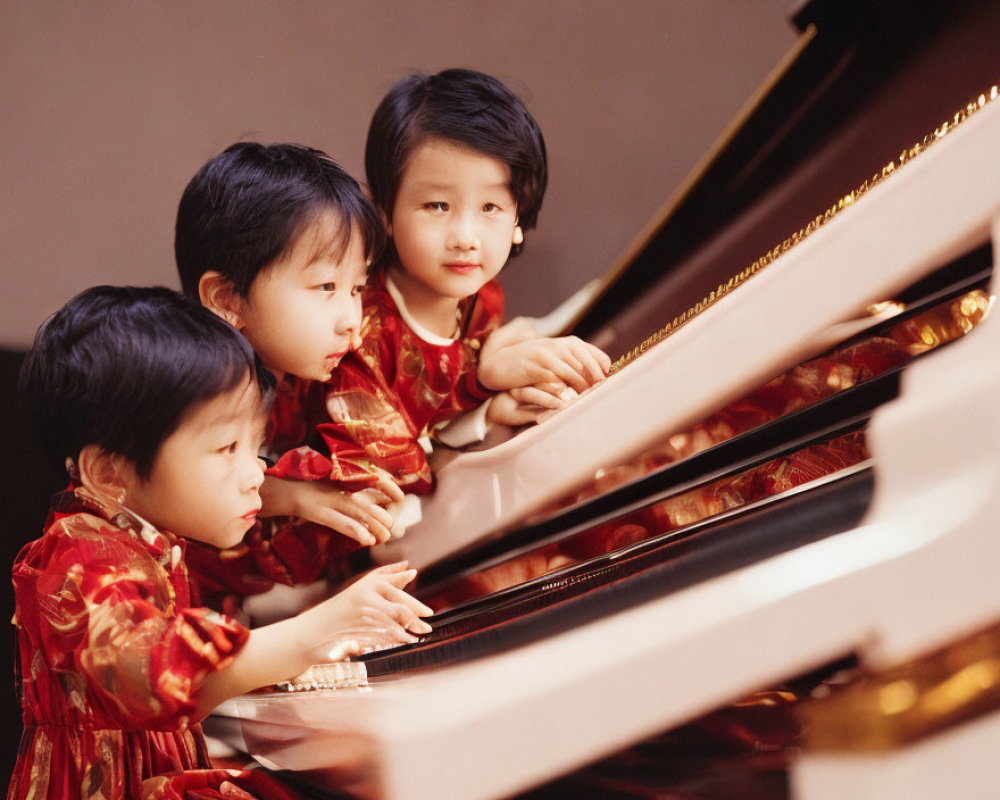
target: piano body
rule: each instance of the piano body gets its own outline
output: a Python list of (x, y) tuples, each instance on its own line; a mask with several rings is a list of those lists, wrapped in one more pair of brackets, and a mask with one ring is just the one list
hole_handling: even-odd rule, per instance
[[(480, 585), (481, 595), (445, 602), (428, 642), (366, 656), (366, 684), (237, 698), (219, 710), (239, 721), (242, 743), (264, 766), (300, 772), (314, 782), (364, 797), (490, 798), (513, 795), (760, 690), (852, 655), (870, 676), (891, 676), (869, 696), (896, 699), (874, 716), (900, 740), (920, 740), (876, 756), (851, 751), (875, 740), (833, 701), (810, 704), (811, 741), (791, 773), (795, 798), (875, 796), (878, 782), (892, 781), (894, 796), (941, 796), (936, 781), (947, 775), (949, 796), (973, 797), (1000, 772), (983, 753), (1000, 742), (1000, 644), (1000, 596), (994, 575), (1000, 559), (1000, 433), (995, 418), (1000, 401), (1000, 322), (986, 314), (993, 253), (1000, 244), (1000, 102), (995, 86), (1000, 68), (993, 44), (1000, 20), (997, 4), (975, 3), (908, 16), (892, 31), (900, 3), (857, 4), (862, 16), (845, 22), (842, 4), (814, 2), (800, 10), (801, 43), (701, 168), (641, 237), (573, 328), (613, 353), (637, 355), (568, 409), (498, 445), (450, 459), (421, 523), (380, 557), (406, 557), (424, 570), (424, 596), (514, 564), (605, 523), (842, 436), (862, 436), (864, 448), (814, 480), (672, 530), (657, 530), (602, 554), (527, 573), (523, 585)], [(897, 321), (950, 303), (964, 313), (956, 340), (912, 359), (813, 405), (651, 471), (643, 469), (604, 492), (594, 476), (613, 474), (798, 365), (887, 330)], [(961, 640), (985, 636), (986, 655), (951, 671), (938, 683), (938, 714), (915, 735), (891, 727), (921, 703), (919, 687), (894, 673)], [(890, 299), (900, 316), (885, 320), (865, 310)]]

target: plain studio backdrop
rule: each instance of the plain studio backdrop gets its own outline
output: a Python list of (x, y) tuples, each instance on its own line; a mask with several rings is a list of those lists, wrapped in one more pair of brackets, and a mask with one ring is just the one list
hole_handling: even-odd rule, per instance
[(796, 39), (788, 18), (791, 0), (561, 0), (507, 0), (503, 3), (303, 0), (180, 0), (166, 4), (115, 0), (87, 3), (5, 0), (0, 3), (0, 77), (4, 109), (0, 119), (0, 257), (5, 277), (0, 312), (0, 348), (23, 349), (42, 320), (74, 294), (95, 283), (178, 285), (173, 262), (173, 225), (177, 202), (186, 183), (205, 161), (236, 140), (295, 141), (325, 150), (350, 172), (363, 180), (363, 148), (370, 115), (387, 89), (407, 72), (466, 66), (496, 75), (523, 97), (544, 131), (550, 158), (550, 183), (536, 231), (529, 232), (523, 255), (512, 261), (502, 276), (512, 313), (543, 314), (587, 281), (605, 272), (691, 169)]

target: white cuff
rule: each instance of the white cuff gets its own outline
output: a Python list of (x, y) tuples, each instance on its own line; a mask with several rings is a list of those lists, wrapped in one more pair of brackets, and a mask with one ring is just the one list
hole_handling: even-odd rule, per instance
[(477, 407), (456, 417), (435, 430), (435, 438), (448, 447), (457, 448), (483, 441), (486, 435), (488, 428), (486, 417), (492, 397)]

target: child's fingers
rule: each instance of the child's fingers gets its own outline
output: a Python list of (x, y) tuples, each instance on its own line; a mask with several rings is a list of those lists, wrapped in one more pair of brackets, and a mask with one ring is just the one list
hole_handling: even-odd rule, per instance
[(534, 406), (541, 409), (559, 410), (566, 404), (559, 395), (566, 388), (564, 384), (546, 384), (545, 387), (552, 387), (553, 391), (548, 388), (541, 388), (533, 386), (519, 388), (510, 390), (511, 397), (521, 405)]
[(391, 587), (401, 592), (407, 585), (413, 581), (416, 576), (416, 569), (409, 569), (401, 572), (390, 574), (383, 574), (380, 578), (380, 587)]
[[(610, 363), (601, 351), (597, 348), (576, 337), (564, 337), (555, 341), (557, 346), (555, 351), (562, 360), (576, 372), (588, 387), (603, 380), (606, 376), (606, 369), (603, 362)], [(580, 391), (580, 387), (574, 384), (574, 389)]]
[(393, 517), (387, 510), (372, 502), (370, 498), (363, 496), (359, 497), (360, 492), (341, 496), (337, 499), (334, 509), (346, 517), (355, 521), (374, 537), (377, 543), (388, 541), (391, 537), (390, 529), (394, 523)]
[[(363, 546), (372, 546), (378, 542), (377, 536), (363, 523), (341, 512), (331, 508), (320, 507), (309, 517), (312, 521), (336, 531), (356, 541)], [(382, 525), (382, 530), (378, 532), (386, 537), (382, 540), (388, 540), (390, 534)]]
[(375, 488), (381, 491), (388, 498), (390, 502), (402, 502), (404, 498), (403, 492), (387, 472), (379, 470), (378, 481)]
[(407, 572), (412, 573), (411, 579), (416, 576), (416, 569), (409, 568), (407, 560), (400, 561), (380, 566), (369, 571), (368, 574), (390, 575), (396, 573), (402, 573)]
[(409, 595), (388, 585), (383, 596), (386, 602), (384, 609), (385, 613), (411, 633), (418, 634), (426, 634), (432, 630), (431, 626), (419, 617), (432, 615), (432, 610)]
[(611, 360), (607, 353), (596, 346), (588, 342), (584, 343), (600, 364), (601, 370), (606, 377), (611, 368)]
[(380, 645), (399, 643), (413, 643), (417, 641), (416, 634), (423, 631), (409, 631), (405, 624), (395, 617), (399, 616), (403, 618), (403, 614), (398, 614), (388, 605), (371, 609), (372, 616), (365, 625), (366, 637), (370, 646), (369, 649), (374, 649), (374, 645)]
[(581, 372), (588, 380), (591, 385), (604, 379), (610, 366), (610, 359), (598, 348), (576, 337), (567, 337), (571, 340), (569, 344), (570, 350), (578, 365)]
[(417, 570), (412, 568), (408, 568), (406, 561), (399, 562), (382, 566), (370, 571), (366, 576), (375, 576), (374, 579), (386, 582), (400, 589), (402, 589), (411, 582), (417, 576)]
[(513, 405), (511, 408), (505, 409), (494, 417), (494, 421), (506, 425), (514, 427), (531, 424), (540, 421), (543, 415), (549, 415), (555, 413), (555, 409), (543, 409), (535, 406), (521, 405)]
[(363, 650), (359, 641), (353, 639), (336, 644), (329, 652), (327, 658), (331, 661), (342, 661), (350, 657), (358, 656), (362, 654)]
[[(364, 523), (369, 522), (376, 522), (387, 529), (392, 527), (395, 521), (393, 516), (378, 500), (385, 497), (373, 489), (355, 493), (352, 497), (354, 508), (344, 509), (346, 513), (357, 518)], [(370, 492), (374, 494), (366, 494)]]
[(394, 586), (387, 586), (387, 593), (382, 595), (397, 604), (401, 604), (417, 616), (432, 616), (434, 612), (431, 608), (410, 594)]
[(567, 358), (565, 352), (557, 353), (549, 349), (539, 350), (539, 363), (549, 374), (540, 380), (532, 381), (535, 385), (547, 382), (551, 382), (553, 377), (569, 386), (579, 393), (584, 391), (590, 385), (588, 381), (580, 371), (578, 367)]
[(355, 501), (364, 503), (367, 508), (376, 508), (385, 509), (396, 502), (395, 500), (380, 489), (376, 487), (371, 487), (354, 493), (351, 497)]

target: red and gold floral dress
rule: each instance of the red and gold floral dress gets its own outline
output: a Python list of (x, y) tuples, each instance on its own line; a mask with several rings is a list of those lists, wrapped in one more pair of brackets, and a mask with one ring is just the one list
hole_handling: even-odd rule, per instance
[[(266, 449), (278, 457), (268, 476), (299, 480), (330, 480), (346, 489), (357, 490), (375, 484), (374, 466), (389, 472), (405, 492), (425, 495), (434, 485), (422, 440), (436, 427), (481, 404), (491, 396), (477, 382), (478, 351), (486, 337), (499, 326), (505, 308), (502, 287), (493, 280), (463, 303), (459, 336), (452, 340), (428, 341), (433, 337), (419, 335), (405, 318), (397, 290), (382, 274), (371, 279), (365, 289), (361, 347), (346, 356), (327, 383), (288, 378), (279, 387), (270, 417)], [(356, 564), (352, 555), (361, 548), (356, 541), (318, 524), (294, 518), (262, 518), (238, 546), (220, 551), (191, 542), (187, 558), (206, 602), (236, 616), (244, 597), (265, 592), (276, 584), (301, 586), (326, 577), (337, 584), (368, 566), (362, 559)]]
[(19, 682), (24, 730), (7, 800), (70, 798), (166, 800), (177, 798), (276, 798), (290, 800), (295, 796), (260, 771), (211, 769), (192, 697), (209, 674), (228, 666), (249, 635), (242, 625), (207, 609), (192, 607), (182, 539), (155, 529), (121, 507), (107, 508), (78, 487), (55, 496), (43, 537), (23, 547), (13, 566)]
[(294, 430), (297, 423), (288, 418), (309, 419), (309, 429), (296, 445), (284, 437), (285, 453), (271, 472), (281, 477), (312, 479), (318, 474), (349, 482), (355, 478), (357, 469), (368, 470), (374, 465), (390, 473), (404, 491), (426, 495), (434, 483), (422, 441), (437, 427), (478, 406), (491, 396), (477, 381), (478, 352), (484, 341), (500, 324), (504, 310), (503, 292), (497, 281), (490, 281), (463, 304), (458, 322), (459, 335), (450, 340), (422, 331), (406, 312), (400, 295), (384, 272), (372, 278), (365, 290), (361, 346), (344, 358), (318, 397), (315, 387), (304, 383), (278, 396), (273, 414), (278, 432)]

